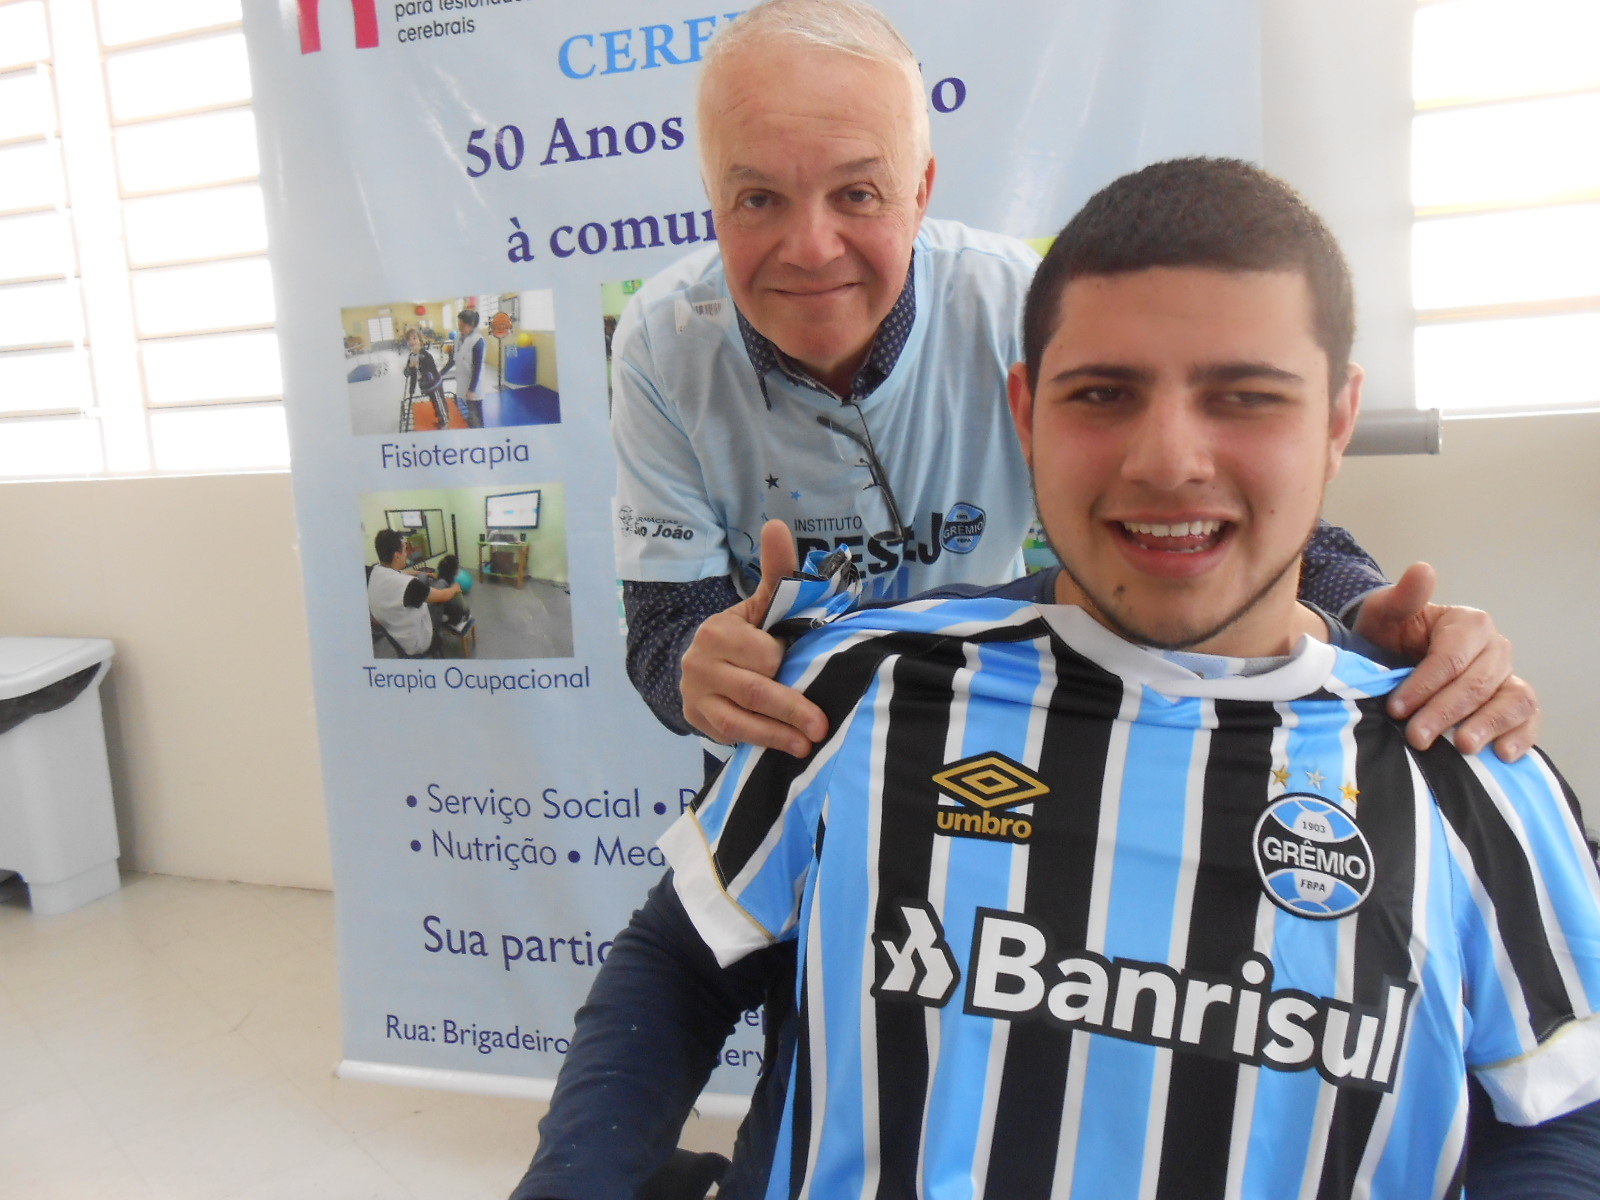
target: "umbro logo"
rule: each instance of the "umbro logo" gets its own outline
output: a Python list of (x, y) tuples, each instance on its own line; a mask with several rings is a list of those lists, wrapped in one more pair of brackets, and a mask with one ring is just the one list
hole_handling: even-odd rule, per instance
[(877, 967), (871, 993), (873, 997), (898, 996), (932, 1007), (941, 1007), (948, 1001), (960, 978), (959, 967), (944, 938), (944, 932), (936, 912), (924, 901), (903, 901), (898, 904), (905, 931), (897, 939), (875, 933), (872, 939), (876, 950)]
[(942, 796), (956, 803), (941, 803), (936, 810), (936, 832), (948, 836), (971, 837), (1020, 843), (1030, 840), (1033, 829), (1030, 817), (1006, 811), (1049, 794), (1050, 788), (1019, 763), (998, 752), (989, 752), (960, 760), (932, 777)]

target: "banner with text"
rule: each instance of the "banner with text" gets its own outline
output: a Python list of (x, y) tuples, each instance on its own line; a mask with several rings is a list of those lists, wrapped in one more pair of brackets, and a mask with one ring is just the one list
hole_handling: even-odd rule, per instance
[[(578, 1007), (615, 934), (665, 866), (653, 843), (693, 796), (702, 771), (698, 745), (661, 729), (625, 678), (623, 614), (613, 558), (607, 350), (616, 316), (640, 282), (716, 234), (697, 170), (694, 88), (704, 48), (733, 16), (657, 0), (601, 0), (581, 6), (514, 0), (277, 0), (245, 6), (269, 225), (336, 887), (345, 1064), (393, 1071), (414, 1083), (537, 1091), (558, 1072)], [(950, 0), (891, 0), (882, 5), (920, 55), (940, 170), (930, 213), (1030, 239), (1051, 235), (1092, 191), (1128, 169), (1182, 153), (1260, 157), (1258, 16), (1254, 0), (1016, 0), (997, 6)], [(385, 529), (391, 550), (442, 592), (451, 575), (468, 590), (440, 608), (440, 657), (412, 657), (432, 631), (394, 628), (406, 609), (374, 546)], [(730, 1043), (710, 1091), (746, 1094), (760, 1061), (760, 1023), (752, 1014)]]

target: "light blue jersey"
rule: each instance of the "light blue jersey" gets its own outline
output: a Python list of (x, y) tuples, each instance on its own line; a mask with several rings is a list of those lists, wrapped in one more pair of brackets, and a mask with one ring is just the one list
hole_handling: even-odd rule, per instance
[[(926, 220), (914, 246), (913, 273), (916, 316), (907, 340), (889, 376), (856, 408), (770, 371), (764, 396), (740, 333), (716, 246), (695, 253), (650, 280), (629, 302), (615, 333), (613, 436), (619, 462), (616, 537), (618, 575), (626, 581), (685, 582), (727, 574), (748, 593), (763, 523), (773, 517), (788, 523), (802, 550), (850, 545), (866, 576), (866, 595), (900, 598), (952, 582), (1002, 581), (1021, 573), (1020, 547), (1033, 513), (1027, 470), (1007, 409), (1005, 376), (1009, 365), (1021, 359), (1020, 321), (1024, 296), (1038, 259), (1022, 242), (946, 221)], [(873, 536), (892, 527), (883, 492), (873, 481), (859, 438), (870, 438), (912, 538), (895, 545)]]
[(1382, 705), (1403, 674), (1306, 638), (1285, 665), (1258, 675), (1209, 679), (1119, 639), (1077, 609), (986, 599), (919, 602), (849, 615), (798, 642), (781, 676), (825, 709), (833, 733), (808, 759), (741, 748), (707, 798), (662, 839), (686, 910), (724, 965), (776, 940), (799, 940), (799, 1050), (768, 1196), (1208, 1200), (1359, 1196), (1398, 1200), (1459, 1195), (1470, 1070), (1487, 1086), (1502, 1120), (1535, 1124), (1600, 1098), (1600, 883), (1558, 775), (1538, 752), (1512, 765), (1440, 744), (1417, 754)]

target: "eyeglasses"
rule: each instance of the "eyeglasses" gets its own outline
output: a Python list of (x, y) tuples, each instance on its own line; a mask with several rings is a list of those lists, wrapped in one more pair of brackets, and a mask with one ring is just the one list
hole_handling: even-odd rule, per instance
[(890, 522), (890, 529), (871, 535), (873, 539), (886, 547), (911, 541), (915, 533), (904, 521), (884, 468), (874, 448), (864, 414), (854, 402), (846, 401), (855, 409), (862, 422), (861, 432), (826, 415), (819, 415), (815, 418), (819, 424), (849, 439), (864, 453), (857, 465), (867, 467), (871, 482), (866, 486), (879, 488), (883, 496)]

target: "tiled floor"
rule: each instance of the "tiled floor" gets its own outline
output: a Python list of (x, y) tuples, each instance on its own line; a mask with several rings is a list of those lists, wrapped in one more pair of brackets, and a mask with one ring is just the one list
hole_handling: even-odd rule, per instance
[(341, 1081), (331, 1073), (340, 1056), (331, 893), (200, 881), (153, 875), (125, 875), (122, 891), (61, 917), (34, 917), (18, 880), (0, 884), (0, 1200), (409, 1200), (413, 1197), (504, 1200), (531, 1156), (541, 1103)]

